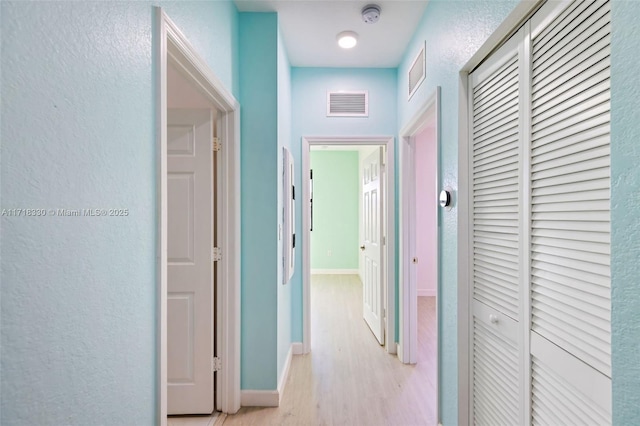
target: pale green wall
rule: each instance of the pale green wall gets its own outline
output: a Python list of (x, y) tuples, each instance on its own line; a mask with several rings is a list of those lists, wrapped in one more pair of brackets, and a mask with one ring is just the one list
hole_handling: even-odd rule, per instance
[[(313, 230), (311, 234), (311, 269), (358, 269), (359, 189), (359, 159), (357, 151), (312, 151), (309, 156), (314, 178), (314, 207)], [(327, 255), (330, 249), (331, 256)]]

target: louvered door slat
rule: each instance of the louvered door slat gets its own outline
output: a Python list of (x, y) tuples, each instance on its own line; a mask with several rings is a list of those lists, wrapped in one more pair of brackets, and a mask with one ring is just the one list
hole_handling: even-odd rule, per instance
[(517, 152), (516, 155), (512, 155), (505, 158), (500, 159), (496, 159), (495, 162), (488, 162), (490, 161), (480, 160), (474, 167), (474, 173), (479, 177), (483, 177), (488, 175), (499, 174), (503, 172), (507, 172), (512, 170), (515, 163), (516, 165), (518, 161)]
[(578, 221), (564, 221), (542, 220), (537, 220), (538, 225), (538, 229), (551, 230), (552, 233), (555, 230), (580, 231), (597, 232), (601, 234), (606, 233), (609, 228), (609, 224), (607, 221), (603, 222), (588, 222), (586, 223)]
[[(535, 101), (543, 97), (547, 97), (551, 91), (555, 91), (558, 96), (558, 101), (565, 99), (557, 89), (560, 88), (564, 91), (572, 89), (590, 79), (596, 82), (601, 82), (603, 73), (606, 75), (607, 66), (603, 62), (609, 55), (607, 48), (610, 39), (610, 35), (605, 35), (601, 38), (595, 37), (588, 42), (594, 42), (588, 48), (573, 57), (558, 61), (552, 64), (548, 64), (549, 68), (545, 69), (545, 73), (537, 76), (532, 82), (532, 89), (537, 91)], [(547, 99), (551, 102), (550, 106), (554, 105), (553, 100)]]
[(485, 193), (482, 191), (501, 191), (503, 187), (510, 187), (513, 185), (518, 183), (518, 175), (506, 179), (498, 180), (489, 180), (482, 182), (478, 181), (474, 183), (474, 191), (478, 191), (480, 193)]
[(548, 195), (534, 195), (535, 201), (536, 204), (555, 203), (563, 202), (564, 201), (569, 202), (583, 200), (597, 201), (598, 200), (609, 200), (609, 193), (608, 189), (596, 189), (596, 190), (572, 192), (568, 192), (552, 193)]
[[(535, 109), (537, 115), (537, 119), (541, 121), (552, 117), (560, 111), (577, 104), (583, 102), (583, 99), (599, 99), (598, 97), (607, 92), (610, 88), (610, 81), (607, 79), (598, 81), (582, 92), (580, 97), (576, 97), (572, 90), (566, 90), (554, 98), (538, 104)], [(590, 83), (594, 81), (589, 81), (586, 83)]]
[(560, 228), (561, 229), (548, 229), (546, 226), (541, 228), (538, 228), (532, 231), (532, 236), (537, 237), (559, 238), (565, 241), (573, 241), (571, 240), (586, 242), (600, 243), (609, 245), (610, 241), (610, 236), (605, 233), (607, 232), (599, 232), (588, 229), (584, 230), (579, 230), (573, 229), (569, 230)]
[(507, 114), (515, 107), (517, 108), (519, 91), (514, 88), (511, 91), (505, 92), (505, 96), (502, 103), (493, 105), (481, 114), (474, 117), (474, 125), (480, 126), (488, 121), (495, 119), (497, 117), (503, 116)]
[(477, 151), (475, 167), (483, 166), (491, 163), (495, 161), (503, 161), (512, 157), (517, 156), (517, 150), (513, 148), (508, 150), (502, 149), (498, 146), (494, 146), (487, 150), (479, 150)]
[(558, 150), (578, 144), (588, 143), (595, 140), (599, 142), (597, 146), (601, 146), (603, 144), (607, 145), (609, 141), (609, 125), (597, 126), (574, 134), (566, 135), (562, 139), (551, 140), (550, 143), (533, 147), (532, 152), (533, 157), (536, 162), (545, 161), (544, 155), (546, 154), (554, 156), (554, 151)]
[[(482, 109), (477, 116), (481, 117), (485, 111), (492, 109), (491, 105), (497, 104), (500, 99), (504, 97), (506, 90), (502, 90), (505, 86), (505, 82), (510, 81), (517, 77), (518, 73), (517, 66), (517, 57), (513, 56), (498, 70), (483, 80), (482, 84), (474, 86), (473, 90), (474, 102), (478, 109)], [(476, 114), (473, 115), (475, 120)]]
[(564, 31), (564, 34), (572, 28), (570, 26), (568, 29), (566, 23), (575, 22), (576, 18), (585, 12), (586, 9), (590, 7), (593, 8), (596, 3), (596, 0), (590, 0), (581, 2), (565, 10), (560, 17), (562, 19), (556, 19), (542, 28), (537, 36), (538, 50), (539, 54), (545, 51), (550, 47), (554, 45), (558, 38), (563, 38), (562, 35), (558, 36), (561, 31)]
[(474, 371), (473, 376), (474, 398), (473, 411), (474, 423), (479, 425), (502, 424), (517, 424), (518, 414), (518, 383), (517, 379), (518, 367), (518, 354), (515, 342), (511, 341), (493, 330), (482, 322), (475, 320), (474, 325)]
[(550, 162), (556, 160), (556, 167), (565, 164), (561, 161), (571, 161), (577, 159), (577, 154), (591, 158), (598, 158), (603, 156), (607, 156), (608, 142), (608, 137), (605, 133), (597, 137), (585, 139), (577, 141), (563, 139), (559, 141), (555, 141), (544, 146), (545, 149), (533, 150), (535, 161), (532, 165), (532, 171), (543, 170), (550, 167), (555, 163)]
[[(597, 41), (605, 37), (609, 33), (602, 30), (607, 26), (603, 19), (609, 22), (610, 18), (608, 8), (604, 6), (602, 2), (594, 2), (594, 7), (585, 10), (579, 25), (568, 25), (561, 31), (555, 34), (553, 39), (556, 43), (548, 43), (541, 46), (539, 38), (536, 40), (537, 46), (533, 53), (533, 69), (535, 73), (533, 80), (534, 82), (538, 78), (543, 78), (549, 73), (555, 71), (557, 65), (559, 61), (566, 62), (573, 59), (588, 49)], [(538, 69), (543, 67), (543, 71)]]
[[(582, 376), (594, 377), (601, 387), (610, 388), (611, 362), (610, 303), (610, 5), (605, 0), (574, 2), (532, 39), (531, 176), (531, 225), (530, 236), (531, 282), (532, 424), (609, 424), (611, 420), (606, 392), (594, 398), (585, 394)], [(564, 375), (570, 369), (576, 369), (580, 374)]]
[[(534, 276), (532, 279), (532, 291), (535, 291), (547, 297), (554, 298), (562, 297), (565, 295), (572, 297), (575, 301), (574, 306), (586, 312), (592, 312), (594, 316), (605, 321), (607, 320), (607, 308), (606, 304), (602, 302), (600, 297), (596, 297), (588, 290), (584, 289), (590, 287), (581, 282), (578, 286), (564, 285), (560, 280), (546, 279), (541, 276)], [(594, 290), (598, 293), (598, 288)]]
[[(531, 264), (535, 275), (540, 273), (536, 271), (544, 271), (566, 277), (574, 277), (581, 281), (601, 287), (608, 291), (609, 289), (608, 283), (610, 279), (607, 266), (603, 267), (585, 269), (589, 263), (574, 263), (567, 266), (566, 259), (555, 259), (554, 256), (550, 256), (543, 254), (536, 254), (533, 258)], [(600, 274), (597, 272), (604, 272), (604, 274)]]
[(588, 2), (579, 2), (578, 9), (574, 10), (578, 13), (574, 20), (566, 19), (571, 17), (567, 16), (564, 20), (564, 26), (559, 26), (555, 27), (553, 32), (538, 36), (536, 41), (537, 47), (532, 55), (533, 67), (535, 70), (539, 65), (549, 69), (550, 64), (560, 59), (571, 58), (591, 45), (586, 40), (594, 35), (598, 35), (600, 30), (604, 24), (603, 17), (607, 22), (611, 18), (605, 15), (609, 14), (608, 8), (600, 1), (594, 1), (586, 8), (582, 7)]
[(485, 124), (497, 121), (502, 116), (508, 115), (513, 108), (517, 108), (518, 92), (517, 88), (510, 87), (510, 82), (515, 78), (517, 81), (517, 74), (502, 83), (507, 85), (507, 90), (497, 92), (490, 97), (482, 99), (476, 98), (477, 102), (476, 104), (481, 112), (474, 117), (474, 130), (476, 133), (478, 129), (482, 129)]
[[(532, 127), (532, 132), (542, 137), (547, 134), (555, 133), (559, 130), (568, 127), (568, 122), (575, 123), (589, 120), (595, 116), (603, 114), (607, 114), (609, 110), (608, 105), (609, 97), (606, 92), (593, 97), (583, 97), (580, 100), (572, 99), (576, 104), (571, 105), (567, 103), (558, 105), (549, 111), (549, 109), (544, 116), (537, 116)], [(589, 105), (589, 109), (585, 109), (585, 105)]]
[(584, 102), (580, 104), (558, 112), (550, 119), (543, 121), (538, 120), (538, 115), (533, 121), (532, 132), (535, 139), (541, 139), (547, 136), (556, 134), (561, 131), (574, 128), (577, 124), (590, 123), (593, 118), (597, 117), (601, 117), (605, 119), (609, 119), (609, 113), (608, 96), (598, 104), (590, 106), (590, 102)]
[(540, 113), (569, 98), (572, 98), (594, 86), (607, 81), (610, 77), (610, 72), (606, 60), (608, 54), (605, 58), (597, 62), (594, 60), (590, 66), (572, 69), (572, 71), (561, 75), (555, 80), (547, 84), (532, 85), (532, 90), (536, 90), (536, 97), (532, 99), (532, 110)]
[[(604, 256), (590, 255), (586, 254), (584, 258), (590, 257), (587, 261), (581, 258), (582, 253), (574, 253), (560, 249), (542, 246), (534, 246), (531, 253), (532, 265), (534, 264), (540, 269), (544, 269), (547, 265), (551, 271), (554, 266), (559, 267), (572, 273), (580, 273), (580, 271), (593, 275), (594, 280), (600, 278), (599, 282), (604, 283), (610, 278), (610, 267)], [(532, 305), (535, 305), (535, 301), (533, 301)]]
[(597, 371), (584, 362), (576, 359), (565, 351), (533, 331), (531, 335), (532, 359), (531, 366), (532, 388), (532, 424), (537, 425), (581, 424), (590, 425), (603, 425), (611, 423), (611, 379)]

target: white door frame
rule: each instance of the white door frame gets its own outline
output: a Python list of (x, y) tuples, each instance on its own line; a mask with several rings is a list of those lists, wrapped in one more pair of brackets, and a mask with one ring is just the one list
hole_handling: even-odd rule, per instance
[(391, 354), (396, 354), (395, 331), (395, 203), (395, 178), (394, 161), (395, 145), (393, 136), (332, 136), (328, 137), (318, 136), (303, 136), (302, 141), (302, 187), (303, 191), (302, 204), (302, 227), (303, 239), (302, 243), (303, 297), (303, 353), (309, 353), (311, 348), (310, 293), (311, 272), (310, 259), (310, 191), (308, 180), (310, 173), (310, 145), (372, 145), (385, 146), (385, 186), (386, 207), (385, 214), (386, 244), (383, 250), (385, 277), (385, 307), (386, 311), (385, 344), (386, 351)]
[(220, 152), (216, 178), (219, 201), (216, 213), (219, 245), (223, 250), (223, 256), (217, 267), (216, 312), (216, 329), (217, 355), (221, 360), (224, 367), (217, 375), (216, 409), (229, 413), (235, 413), (240, 407), (240, 207), (240, 159), (239, 104), (214, 74), (162, 8), (156, 7), (156, 30), (154, 37), (157, 58), (154, 67), (156, 74), (157, 169), (157, 213), (158, 229), (157, 252), (157, 310), (158, 314), (157, 335), (157, 413), (159, 423), (164, 426), (167, 422), (167, 198), (167, 66), (169, 62), (218, 110), (217, 123), (218, 134), (223, 142), (223, 148)]
[[(403, 128), (400, 133), (400, 149), (399, 174), (400, 178), (399, 225), (400, 232), (399, 243), (399, 258), (398, 262), (400, 266), (399, 279), (399, 323), (398, 356), (402, 363), (417, 363), (418, 341), (417, 283), (415, 279), (415, 273), (412, 274), (412, 261), (415, 251), (415, 238), (416, 220), (414, 208), (415, 204), (415, 153), (413, 148), (415, 137), (424, 129), (427, 122), (432, 120), (435, 124), (435, 150), (436, 162), (435, 179), (436, 195), (441, 188), (439, 155), (441, 141), (440, 108), (440, 95), (441, 89), (439, 85), (428, 98), (420, 109)], [(439, 422), (440, 356), (440, 308), (441, 281), (440, 264), (441, 213), (437, 200), (433, 200), (436, 211), (437, 224), (436, 245), (436, 336), (437, 357), (436, 362), (437, 377), (436, 382), (436, 414)]]

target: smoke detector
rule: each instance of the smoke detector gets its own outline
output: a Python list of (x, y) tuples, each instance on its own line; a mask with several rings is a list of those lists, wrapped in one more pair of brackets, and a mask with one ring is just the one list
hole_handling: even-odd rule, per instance
[(362, 10), (362, 18), (365, 23), (370, 24), (377, 23), (380, 17), (381, 9), (378, 5), (371, 4), (366, 6)]

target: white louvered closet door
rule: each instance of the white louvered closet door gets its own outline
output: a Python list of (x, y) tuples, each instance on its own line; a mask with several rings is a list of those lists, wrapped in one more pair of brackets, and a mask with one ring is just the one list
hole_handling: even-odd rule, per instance
[(532, 395), (531, 414), (533, 424), (592, 424), (603, 425), (611, 423), (610, 248), (610, 6), (608, 1), (576, 1), (564, 8), (548, 4), (532, 18), (531, 109), (531, 355)]
[(470, 75), (471, 124), (470, 177), (472, 294), (470, 408), (474, 425), (559, 425), (578, 424), (601, 425), (611, 424), (610, 239), (610, 3), (604, 0), (549, 1), (507, 42)]
[(522, 132), (520, 90), (522, 53), (520, 47), (521, 31), (470, 76), (471, 115), (472, 119), (471, 133), (473, 146), (471, 157), (473, 242), (471, 250), (473, 271), (472, 330), (471, 383), (472, 387), (471, 410), (474, 424), (499, 425), (513, 425), (521, 423), (521, 396), (520, 391), (521, 345), (518, 337), (520, 316), (519, 278), (520, 222), (521, 141), (520, 136)]

